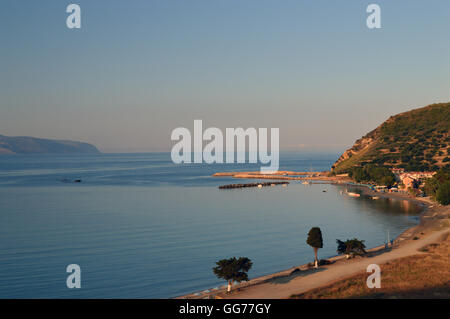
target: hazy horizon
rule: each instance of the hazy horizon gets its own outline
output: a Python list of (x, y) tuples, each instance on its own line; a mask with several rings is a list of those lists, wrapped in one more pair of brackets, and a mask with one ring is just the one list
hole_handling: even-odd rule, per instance
[(382, 29), (371, 30), (366, 27), (366, 1), (339, 2), (316, 1), (312, 2), (288, 0), (281, 3), (266, 0), (245, 2), (233, 0), (225, 2), (171, 0), (154, 2), (139, 0), (131, 4), (123, 1), (95, 2), (83, 0), (75, 1), (82, 9), (82, 27), (78, 30), (67, 29), (65, 22), (68, 15), (65, 10), (68, 3), (54, 0), (41, 3), (8, 0), (3, 2), (0, 14), (0, 64), (2, 71), (0, 78), (0, 134), (81, 141), (93, 144), (103, 152), (169, 152), (173, 144), (170, 138), (171, 131), (178, 127), (193, 128), (194, 119), (202, 119), (205, 127), (280, 128), (280, 151), (320, 151), (341, 152), (353, 145), (354, 141), (375, 128), (392, 115), (434, 103), (450, 101), (450, 43), (447, 36), (450, 18), (450, 2), (442, 0), (430, 4), (424, 1), (375, 1), (381, 8)]

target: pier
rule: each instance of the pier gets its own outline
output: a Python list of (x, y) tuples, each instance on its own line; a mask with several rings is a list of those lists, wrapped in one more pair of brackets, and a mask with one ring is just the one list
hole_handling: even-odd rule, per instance
[(256, 187), (260, 187), (273, 186), (282, 184), (285, 185), (289, 184), (289, 182), (265, 182), (263, 183), (256, 183), (236, 184), (231, 184), (219, 186), (219, 189), (234, 189), (239, 188)]

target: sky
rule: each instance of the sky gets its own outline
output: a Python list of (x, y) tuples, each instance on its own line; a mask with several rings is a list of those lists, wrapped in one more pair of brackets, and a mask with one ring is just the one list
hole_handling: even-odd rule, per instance
[[(151, 0), (117, 1), (83, 0), (61, 1), (3, 0), (0, 4), (0, 134), (11, 136), (27, 136), (84, 141), (95, 145), (104, 152), (136, 152), (169, 151), (175, 143), (170, 140), (171, 131), (179, 126), (193, 130), (194, 119), (203, 119), (203, 127), (234, 128), (280, 128), (280, 150), (300, 150), (342, 151), (351, 146), (354, 141), (379, 125), (391, 115), (433, 103), (450, 101), (450, 0), (425, 1), (407, 0), (371, 1), (351, 0), (331, 1), (281, 0)], [(66, 25), (66, 8), (71, 2), (81, 6), (81, 29), (69, 29)], [(366, 7), (373, 2), (381, 7), (381, 29), (368, 29)]]

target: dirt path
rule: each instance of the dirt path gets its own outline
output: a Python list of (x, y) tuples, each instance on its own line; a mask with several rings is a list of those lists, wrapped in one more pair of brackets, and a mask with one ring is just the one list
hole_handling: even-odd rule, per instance
[(224, 296), (225, 298), (238, 299), (245, 299), (268, 298), (272, 299), (287, 298), (294, 294), (299, 294), (318, 287), (324, 286), (362, 272), (366, 271), (368, 264), (379, 264), (383, 272), (382, 264), (392, 260), (413, 255), (422, 254), (417, 250), (424, 246), (437, 241), (446, 233), (450, 232), (448, 228), (433, 232), (427, 236), (419, 239), (403, 243), (400, 247), (394, 248), (390, 251), (371, 257), (356, 259), (327, 266), (323, 266), (317, 270), (309, 271), (305, 274), (300, 273), (296, 276), (294, 275), (287, 277), (274, 278), (267, 282), (247, 287), (228, 296)]

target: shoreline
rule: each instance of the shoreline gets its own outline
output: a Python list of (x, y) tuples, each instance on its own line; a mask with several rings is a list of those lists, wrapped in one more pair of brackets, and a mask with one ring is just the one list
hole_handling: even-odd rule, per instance
[[(440, 214), (446, 214), (450, 217), (450, 209), (446, 206), (442, 206), (434, 202), (427, 198), (419, 198), (413, 197), (408, 194), (396, 193), (385, 193), (373, 191), (367, 185), (354, 184), (347, 178), (335, 178), (327, 176), (305, 177), (293, 177), (276, 175), (274, 179), (314, 180), (329, 184), (346, 185), (360, 189), (363, 195), (372, 196), (377, 196), (383, 198), (401, 199), (409, 201), (421, 206), (422, 210), (419, 216), (419, 223), (407, 229), (394, 238), (392, 246), (381, 245), (367, 249), (367, 255), (363, 257), (358, 257), (351, 259), (347, 259), (342, 255), (335, 255), (325, 259), (331, 262), (331, 264), (319, 267), (319, 269), (327, 269), (344, 264), (351, 263), (356, 260), (361, 261), (376, 256), (382, 256), (386, 255), (390, 252), (401, 250), (405, 245), (415, 239), (417, 234), (423, 234), (430, 231), (438, 218), (434, 218)], [(249, 281), (233, 285), (233, 291), (229, 294), (226, 293), (226, 285), (222, 285), (219, 289), (206, 289), (202, 291), (175, 297), (175, 299), (201, 299), (244, 298), (255, 298), (250, 294), (244, 292), (252, 290), (256, 298), (267, 298), (257, 293), (255, 295), (255, 290), (268, 290), (264, 286), (276, 284), (276, 282), (285, 281), (289, 282), (298, 277), (305, 277), (312, 276), (318, 271), (307, 264), (304, 264), (254, 278)], [(219, 173), (212, 176), (231, 176), (235, 178), (258, 178), (269, 179), (266, 175), (243, 173)], [(317, 288), (331, 284), (335, 282), (346, 278), (342, 277), (319, 285), (311, 288)], [(401, 257), (395, 257), (387, 260), (397, 259)], [(290, 296), (284, 296), (281, 298), (286, 298)]]

